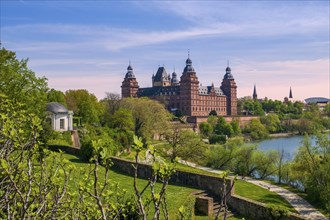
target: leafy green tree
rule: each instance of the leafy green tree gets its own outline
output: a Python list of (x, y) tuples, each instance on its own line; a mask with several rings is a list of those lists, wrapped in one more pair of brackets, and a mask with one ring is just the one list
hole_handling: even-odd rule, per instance
[(265, 116), (261, 117), (261, 123), (266, 126), (266, 130), (267, 129), (269, 133), (273, 133), (280, 132), (281, 130), (281, 122), (279, 118), (276, 114), (272, 113), (269, 114)]
[(202, 137), (206, 138), (210, 137), (213, 132), (213, 129), (211, 124), (207, 122), (202, 122), (201, 124), (200, 122), (199, 128), (200, 132), (202, 136)]
[(240, 129), (238, 120), (232, 120), (230, 123), (231, 126), (233, 130), (233, 135), (235, 136), (239, 136), (241, 133), (241, 129)]
[(243, 110), (244, 110), (249, 113), (248, 114), (252, 115), (256, 115), (263, 116), (264, 114), (264, 112), (261, 104), (258, 100), (248, 99), (243, 102)]
[(165, 137), (167, 144), (168, 148), (167, 149), (168, 155), (173, 163), (178, 156), (184, 160), (188, 160), (198, 162), (202, 161), (205, 157), (206, 152), (207, 148), (206, 144), (202, 141), (201, 137), (194, 132), (190, 130), (186, 130), (182, 129), (179, 125), (174, 125), (172, 129), (170, 129), (166, 132)]
[(40, 219), (52, 219), (65, 218), (71, 211), (72, 196), (66, 193), (68, 189), (68, 183), (73, 169), (64, 158), (60, 155), (53, 153), (41, 148), (40, 141), (41, 121), (38, 116), (27, 111), (25, 105), (9, 99), (0, 96), (0, 180), (0, 199), (1, 209), (0, 214), (1, 218), (12, 219), (29, 219), (33, 218)]
[(254, 155), (256, 151), (256, 146), (250, 145), (244, 145), (240, 147), (238, 152), (237, 155), (239, 155), (235, 158), (234, 171), (234, 172), (240, 175), (247, 176), (251, 176), (256, 169), (255, 159)]
[(261, 123), (259, 119), (252, 119), (249, 125), (246, 126), (245, 131), (246, 131), (250, 134), (251, 138), (255, 140), (260, 139), (264, 139), (268, 137), (268, 132), (265, 126)]
[(47, 78), (38, 78), (33, 71), (28, 68), (28, 59), (18, 60), (16, 57), (16, 53), (5, 49), (6, 48), (0, 48), (0, 93), (4, 94), (15, 103), (25, 103), (24, 107), (28, 112), (35, 113), (39, 116), (43, 115), (46, 105), (47, 99), (47, 95), (46, 93), (48, 89), (47, 82)]
[(47, 102), (56, 102), (61, 104), (65, 106), (67, 106), (64, 93), (58, 90), (52, 89), (47, 92)]
[(256, 166), (256, 171), (257, 171), (260, 178), (263, 179), (270, 176), (275, 174), (277, 170), (276, 163), (279, 159), (279, 152), (275, 150), (268, 151), (266, 152), (262, 151), (258, 150), (260, 151), (256, 151), (253, 156), (254, 157), (253, 159)]
[(234, 161), (235, 159), (238, 155), (239, 149), (244, 143), (242, 139), (243, 138), (230, 138), (227, 143), (223, 145), (218, 145), (211, 148), (210, 153), (208, 157), (208, 165), (215, 168), (223, 170), (228, 170), (226, 169), (232, 170)]
[(218, 119), (217, 123), (214, 130), (215, 134), (220, 135), (228, 135), (226, 136), (230, 137), (232, 136), (234, 132), (230, 124), (229, 124), (225, 121), (224, 117), (220, 116)]
[(156, 134), (160, 135), (164, 134), (167, 129), (169, 128), (169, 124), (171, 117), (170, 113), (165, 109), (165, 107), (155, 100), (151, 100), (147, 98), (124, 98), (120, 103), (120, 108), (128, 109), (132, 112), (133, 116), (134, 126), (134, 132), (137, 136), (141, 136), (145, 139), (150, 139)]
[(306, 136), (296, 156), (292, 165), (293, 172), (292, 173), (292, 178), (299, 181), (304, 187), (307, 193), (310, 200), (318, 204), (329, 212), (330, 212), (330, 170), (330, 142), (327, 135), (321, 135), (317, 134), (317, 143), (314, 147), (311, 143), (310, 138)]
[(98, 101), (95, 95), (90, 93), (87, 90), (81, 89), (77, 90), (69, 90), (65, 92), (65, 97), (68, 108), (73, 111), (76, 116), (80, 116), (82, 118), (82, 122), (85, 123), (91, 124), (92, 123), (100, 123), (100, 118), (103, 113), (104, 109), (103, 107)]

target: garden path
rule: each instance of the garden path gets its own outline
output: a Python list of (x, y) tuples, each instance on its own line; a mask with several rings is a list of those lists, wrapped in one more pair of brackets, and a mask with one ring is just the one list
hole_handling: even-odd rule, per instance
[[(326, 217), (305, 200), (296, 194), (288, 190), (283, 188), (266, 182), (248, 177), (245, 177), (239, 176), (236, 178), (241, 179), (264, 188), (276, 193), (288, 201), (297, 211), (301, 216), (307, 219), (320, 220), (328, 220), (330, 219)], [(192, 167), (210, 172), (221, 174), (224, 171), (214, 169), (212, 168), (201, 166), (197, 164), (190, 162), (182, 160), (179, 160), (180, 163), (185, 164)]]

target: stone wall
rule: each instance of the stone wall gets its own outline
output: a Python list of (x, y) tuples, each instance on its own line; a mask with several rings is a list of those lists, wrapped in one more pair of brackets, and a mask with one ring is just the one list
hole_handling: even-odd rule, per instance
[[(177, 170), (172, 176), (169, 183), (175, 184), (189, 186), (198, 188), (203, 189), (216, 196), (220, 196), (222, 188), (223, 183), (221, 178), (201, 174), (197, 174), (184, 171)], [(133, 176), (134, 172), (133, 166), (132, 166), (135, 162), (115, 157), (113, 157), (112, 160), (115, 168), (120, 170)], [(152, 167), (151, 165), (139, 163), (138, 172), (138, 178), (149, 178), (152, 174)], [(227, 187), (231, 185), (232, 181), (231, 179), (226, 179), (227, 183)]]
[[(177, 170), (171, 178), (170, 183), (171, 183), (194, 187), (205, 190), (214, 195), (215, 196), (220, 196), (222, 185), (222, 178), (216, 177), (200, 174), (191, 173), (183, 171)], [(235, 210), (241, 214), (247, 219), (261, 220), (270, 219), (269, 208), (265, 206), (265, 204), (248, 199), (237, 195), (235, 195), (235, 185), (232, 191), (229, 195), (227, 202), (232, 209)], [(121, 171), (130, 175), (134, 175), (134, 171), (133, 166), (134, 162), (127, 160), (115, 157), (113, 157), (112, 160), (114, 164), (113, 166)], [(139, 164), (138, 173), (138, 178), (149, 178), (152, 174), (152, 167), (147, 164)], [(289, 212), (288, 216), (281, 219), (286, 220), (304, 220), (304, 218), (299, 215)], [(228, 178), (227, 183), (228, 189), (232, 181), (232, 180)]]
[[(232, 120), (236, 120), (239, 122), (239, 126), (242, 127), (246, 126), (249, 122), (253, 119), (259, 118), (259, 116), (225, 116), (224, 118), (227, 123), (231, 122)], [(203, 122), (207, 122), (208, 116), (191, 116), (187, 118), (187, 122), (190, 123), (192, 123), (198, 125)]]

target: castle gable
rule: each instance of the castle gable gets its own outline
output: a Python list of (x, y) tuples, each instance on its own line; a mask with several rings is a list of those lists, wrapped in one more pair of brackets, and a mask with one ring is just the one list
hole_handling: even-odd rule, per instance
[[(199, 95), (210, 95), (212, 88), (212, 86), (199, 86)], [(218, 87), (214, 87), (216, 97), (217, 96), (224, 96), (224, 94), (222, 90), (220, 90), (222, 89)]]

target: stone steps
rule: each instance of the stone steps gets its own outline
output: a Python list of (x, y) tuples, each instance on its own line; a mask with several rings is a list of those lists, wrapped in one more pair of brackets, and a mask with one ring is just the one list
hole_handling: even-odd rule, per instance
[[(202, 215), (212, 217), (216, 216), (220, 208), (220, 199), (212, 195), (205, 191), (200, 190), (202, 191), (198, 191), (193, 195), (196, 197), (195, 212), (196, 215)], [(227, 213), (227, 217), (233, 217), (234, 213), (230, 210), (228, 208)], [(223, 206), (220, 211), (219, 217), (224, 215), (225, 210)]]

